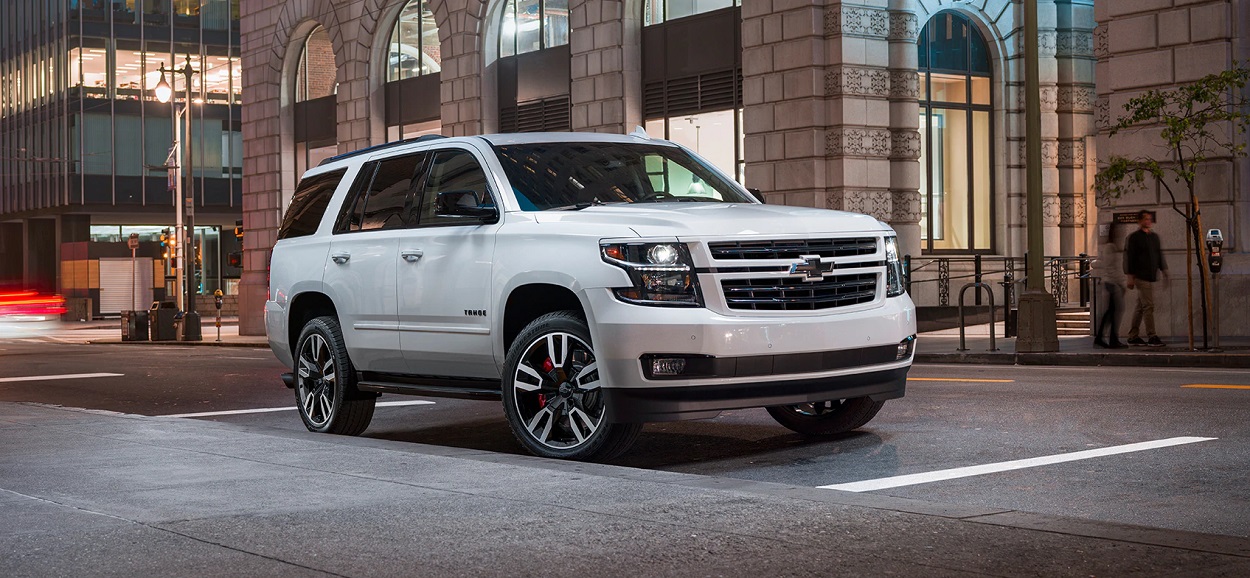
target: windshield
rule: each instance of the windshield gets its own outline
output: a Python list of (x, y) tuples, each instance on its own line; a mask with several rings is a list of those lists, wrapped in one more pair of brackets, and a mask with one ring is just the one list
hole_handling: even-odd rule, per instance
[(663, 202), (713, 202), (754, 203), (752, 199), (718, 172), (697, 160), (681, 148), (667, 145), (619, 143), (573, 143), (564, 142), (502, 145), (494, 147), (522, 209), (528, 211), (581, 208), (597, 204)]

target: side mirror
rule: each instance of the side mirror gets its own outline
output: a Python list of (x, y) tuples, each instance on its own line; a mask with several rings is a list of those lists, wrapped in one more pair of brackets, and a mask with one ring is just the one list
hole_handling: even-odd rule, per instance
[(469, 190), (443, 191), (437, 194), (435, 212), (438, 217), (475, 218), (487, 222), (494, 222), (498, 216), (497, 209), (492, 205), (482, 205), (476, 192)]
[(748, 188), (748, 192), (754, 197), (762, 204), (766, 204), (766, 200), (764, 194), (760, 189), (756, 188)]

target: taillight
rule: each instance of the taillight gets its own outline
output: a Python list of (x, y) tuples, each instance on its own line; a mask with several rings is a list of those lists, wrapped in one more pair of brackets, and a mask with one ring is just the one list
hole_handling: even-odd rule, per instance
[(64, 299), (58, 295), (41, 295), (32, 291), (0, 293), (0, 315), (39, 316), (57, 316), (65, 314)]

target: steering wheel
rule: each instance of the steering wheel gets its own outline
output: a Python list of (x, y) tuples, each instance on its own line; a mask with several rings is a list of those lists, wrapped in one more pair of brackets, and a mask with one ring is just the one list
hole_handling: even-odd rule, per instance
[(635, 201), (637, 203), (647, 202), (653, 200), (657, 200), (669, 198), (676, 198), (676, 196), (664, 191), (655, 191), (640, 198)]

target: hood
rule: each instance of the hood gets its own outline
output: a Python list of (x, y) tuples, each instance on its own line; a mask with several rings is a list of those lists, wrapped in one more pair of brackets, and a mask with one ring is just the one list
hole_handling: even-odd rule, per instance
[(679, 238), (753, 236), (765, 237), (883, 231), (890, 229), (871, 216), (840, 211), (789, 206), (728, 203), (647, 203), (594, 206), (577, 211), (546, 211), (535, 213), (538, 223), (565, 223), (585, 225), (603, 225), (607, 227), (629, 227), (641, 237), (675, 237)]

